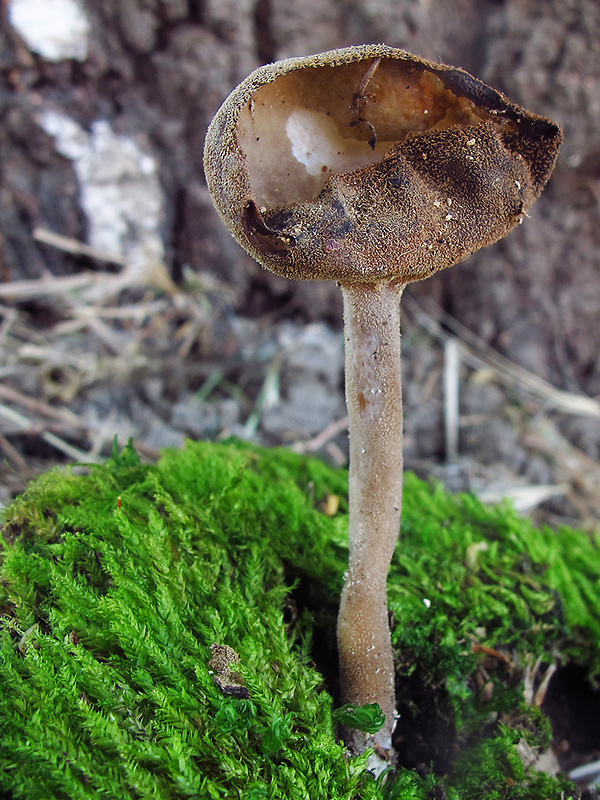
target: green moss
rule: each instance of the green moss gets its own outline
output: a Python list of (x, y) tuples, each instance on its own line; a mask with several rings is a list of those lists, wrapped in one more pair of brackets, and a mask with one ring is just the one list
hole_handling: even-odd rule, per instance
[[(586, 666), (591, 676), (600, 673), (600, 561), (597, 542), (575, 531), (535, 529), (507, 507), (488, 508), (470, 497), (453, 497), (407, 475), (402, 537), (391, 572), (389, 593), (406, 730), (426, 722), (435, 739), (436, 725), (452, 735), (442, 759), (435, 747), (421, 755), (434, 766), (427, 774), (404, 768), (383, 784), (365, 772), (364, 759), (349, 759), (336, 739), (332, 713), (335, 678), (334, 632), (336, 605), (347, 560), (346, 473), (283, 450), (267, 451), (234, 442), (222, 445), (191, 443), (182, 451), (166, 452), (157, 466), (142, 466), (131, 447), (115, 453), (110, 463), (84, 471), (53, 471), (32, 485), (6, 512), (0, 582), (0, 787), (11, 798), (267, 798), (428, 800), (439, 795), (442, 783), (448, 798), (560, 798), (563, 784), (525, 771), (514, 746), (523, 737), (533, 746), (547, 746), (548, 723), (523, 705), (520, 678), (528, 658), (563, 656)], [(227, 644), (241, 657), (236, 669), (249, 697), (229, 695), (213, 679), (210, 664), (212, 643)], [(482, 694), (476, 680), (483, 656), (472, 652), (473, 643), (508, 653), (511, 667), (499, 665)], [(322, 510), (328, 494), (341, 497), (340, 511), (332, 518)]]

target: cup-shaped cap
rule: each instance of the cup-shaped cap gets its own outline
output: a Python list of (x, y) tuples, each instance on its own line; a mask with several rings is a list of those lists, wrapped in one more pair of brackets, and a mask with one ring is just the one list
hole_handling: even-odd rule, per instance
[(386, 45), (366, 45), (277, 62), (257, 69), (230, 94), (210, 125), (205, 146), (205, 173), (213, 200), (224, 221), (240, 244), (265, 267), (285, 277), (333, 279), (343, 282), (415, 281), (460, 261), (483, 246), (500, 239), (519, 223), (550, 177), (562, 136), (559, 126), (510, 102), (506, 97), (460, 69), (433, 63)]

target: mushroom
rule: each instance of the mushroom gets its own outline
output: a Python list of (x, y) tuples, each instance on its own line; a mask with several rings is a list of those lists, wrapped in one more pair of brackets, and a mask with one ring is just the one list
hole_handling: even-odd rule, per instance
[(462, 260), (481, 247), (500, 239), (521, 222), (551, 174), (562, 135), (559, 127), (550, 120), (527, 111), (461, 69), (434, 63), (385, 45), (364, 45), (278, 62), (258, 68), (229, 95), (211, 123), (205, 143), (205, 174), (216, 208), (238, 242), (267, 269), (291, 279), (336, 279), (343, 293), (350, 448), (349, 524), (350, 547), (349, 566), (342, 594), (337, 628), (342, 702), (357, 705), (379, 703), (387, 721), (375, 735), (350, 729), (343, 736), (354, 754), (371, 747), (385, 759), (391, 756), (396, 714), (394, 672), (386, 594), (387, 574), (400, 529), (402, 494), (402, 408), (400, 362), (400, 299), (405, 286)]

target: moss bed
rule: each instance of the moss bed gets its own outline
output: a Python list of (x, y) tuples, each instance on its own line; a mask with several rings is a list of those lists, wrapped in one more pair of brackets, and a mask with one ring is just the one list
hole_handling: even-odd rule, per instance
[[(51, 471), (6, 509), (1, 567), (0, 734), (0, 788), (5, 798), (198, 798), (289, 799), (385, 798), (389, 800), (550, 799), (574, 796), (570, 782), (526, 768), (519, 753), (525, 742), (536, 754), (549, 747), (552, 726), (543, 711), (524, 702), (524, 677), (539, 658), (534, 688), (550, 663), (578, 665), (591, 680), (600, 674), (600, 555), (597, 540), (574, 530), (536, 529), (507, 506), (487, 507), (470, 496), (457, 497), (407, 474), (401, 539), (391, 569), (389, 590), (401, 717), (396, 736), (401, 766), (382, 781), (365, 772), (365, 758), (351, 759), (336, 738), (335, 615), (347, 558), (347, 473), (284, 450), (266, 450), (233, 441), (225, 444), (189, 443), (184, 450), (166, 451), (157, 466), (143, 465), (130, 445), (102, 466)], [(211, 644), (231, 647), (240, 657), (232, 680), (216, 682)]]

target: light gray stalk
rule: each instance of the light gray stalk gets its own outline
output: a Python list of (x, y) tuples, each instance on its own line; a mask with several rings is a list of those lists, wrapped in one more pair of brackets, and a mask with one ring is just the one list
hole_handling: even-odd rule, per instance
[(371, 746), (391, 752), (391, 737), (396, 721), (394, 678), (394, 668), (389, 629), (386, 584), (391, 558), (399, 535), (402, 499), (402, 414), (400, 328), (400, 302), (404, 285), (395, 281), (379, 284), (343, 284), (346, 361), (346, 396), (349, 418), (350, 448), (349, 520), (350, 532), (349, 568), (342, 594), (338, 622), (338, 641), (342, 702), (358, 705), (378, 702), (386, 716), (386, 723), (378, 733), (371, 735), (355, 730), (345, 731), (345, 739), (355, 752), (361, 752)]

